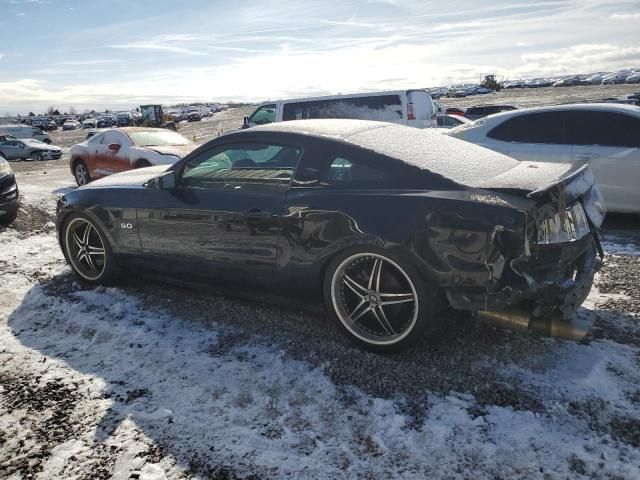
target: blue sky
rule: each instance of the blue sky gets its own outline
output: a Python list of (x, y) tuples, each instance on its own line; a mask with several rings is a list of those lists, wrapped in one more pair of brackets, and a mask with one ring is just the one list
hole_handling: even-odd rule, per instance
[(479, 1), (341, 0), (304, 1), (238, 0), (230, 2), (211, 0), (0, 0), (4, 11), (0, 18), (0, 112), (42, 111), (49, 105), (78, 108), (127, 107), (142, 103), (199, 100), (247, 100), (439, 85), (478, 80), (482, 74), (497, 73), (502, 79), (640, 67), (640, 0), (601, 0)]

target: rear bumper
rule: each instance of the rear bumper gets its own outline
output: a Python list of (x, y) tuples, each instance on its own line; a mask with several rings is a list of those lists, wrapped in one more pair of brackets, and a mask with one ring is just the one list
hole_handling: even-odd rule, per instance
[(499, 289), (493, 292), (476, 288), (451, 288), (447, 290), (447, 297), (453, 308), (474, 311), (503, 311), (517, 309), (525, 312), (533, 318), (542, 318), (557, 314), (566, 319), (570, 317), (586, 298), (592, 286), (594, 275), (600, 266), (600, 260), (597, 256), (595, 240), (592, 235), (587, 235), (579, 241), (555, 245), (544, 245), (531, 257), (523, 257), (511, 261), (509, 274), (504, 276)]

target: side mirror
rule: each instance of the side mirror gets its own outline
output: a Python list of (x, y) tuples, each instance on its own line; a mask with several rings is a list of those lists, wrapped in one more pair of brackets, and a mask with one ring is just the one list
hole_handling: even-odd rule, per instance
[(244, 116), (243, 121), (242, 129), (246, 129), (250, 128), (249, 116)]
[(176, 187), (176, 172), (171, 170), (165, 172), (161, 175), (146, 182), (144, 186), (150, 188), (161, 190), (168, 190), (172, 189)]
[(121, 148), (121, 145), (116, 143), (112, 143), (108, 145), (108, 149), (111, 151), (115, 153), (118, 153)]

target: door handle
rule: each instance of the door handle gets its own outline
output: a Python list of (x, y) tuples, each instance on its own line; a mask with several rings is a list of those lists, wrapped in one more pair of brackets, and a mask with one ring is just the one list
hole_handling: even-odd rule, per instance
[(587, 161), (592, 159), (599, 158), (599, 156), (598, 154), (590, 153), (580, 153), (582, 154), (577, 154), (576, 157), (577, 159)]

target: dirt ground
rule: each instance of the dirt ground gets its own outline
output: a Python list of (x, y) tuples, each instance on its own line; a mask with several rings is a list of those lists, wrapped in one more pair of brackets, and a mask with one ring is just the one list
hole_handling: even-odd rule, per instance
[[(609, 217), (602, 232), (607, 259), (578, 318), (593, 325), (587, 342), (577, 343), (511, 332), (474, 322), (468, 315), (445, 312), (443, 329), (408, 352), (389, 356), (374, 355), (353, 347), (324, 316), (215, 295), (208, 291), (181, 288), (138, 275), (127, 279), (117, 288), (88, 288), (74, 280), (57, 244), (53, 222), (57, 197), (74, 188), (67, 155), (55, 162), (12, 162), (23, 198), (18, 220), (8, 228), (0, 228), (0, 461), (0, 479), (108, 479), (357, 478), (640, 479), (640, 321), (640, 220), (633, 216)], [(185, 125), (181, 132), (200, 143), (238, 125), (251, 108), (225, 111), (201, 122)], [(505, 92), (500, 101), (529, 101), (531, 94), (544, 103), (571, 95), (592, 95), (589, 86), (585, 90)], [(54, 132), (57, 143), (71, 146), (80, 132)], [(450, 101), (479, 103), (488, 96)]]

